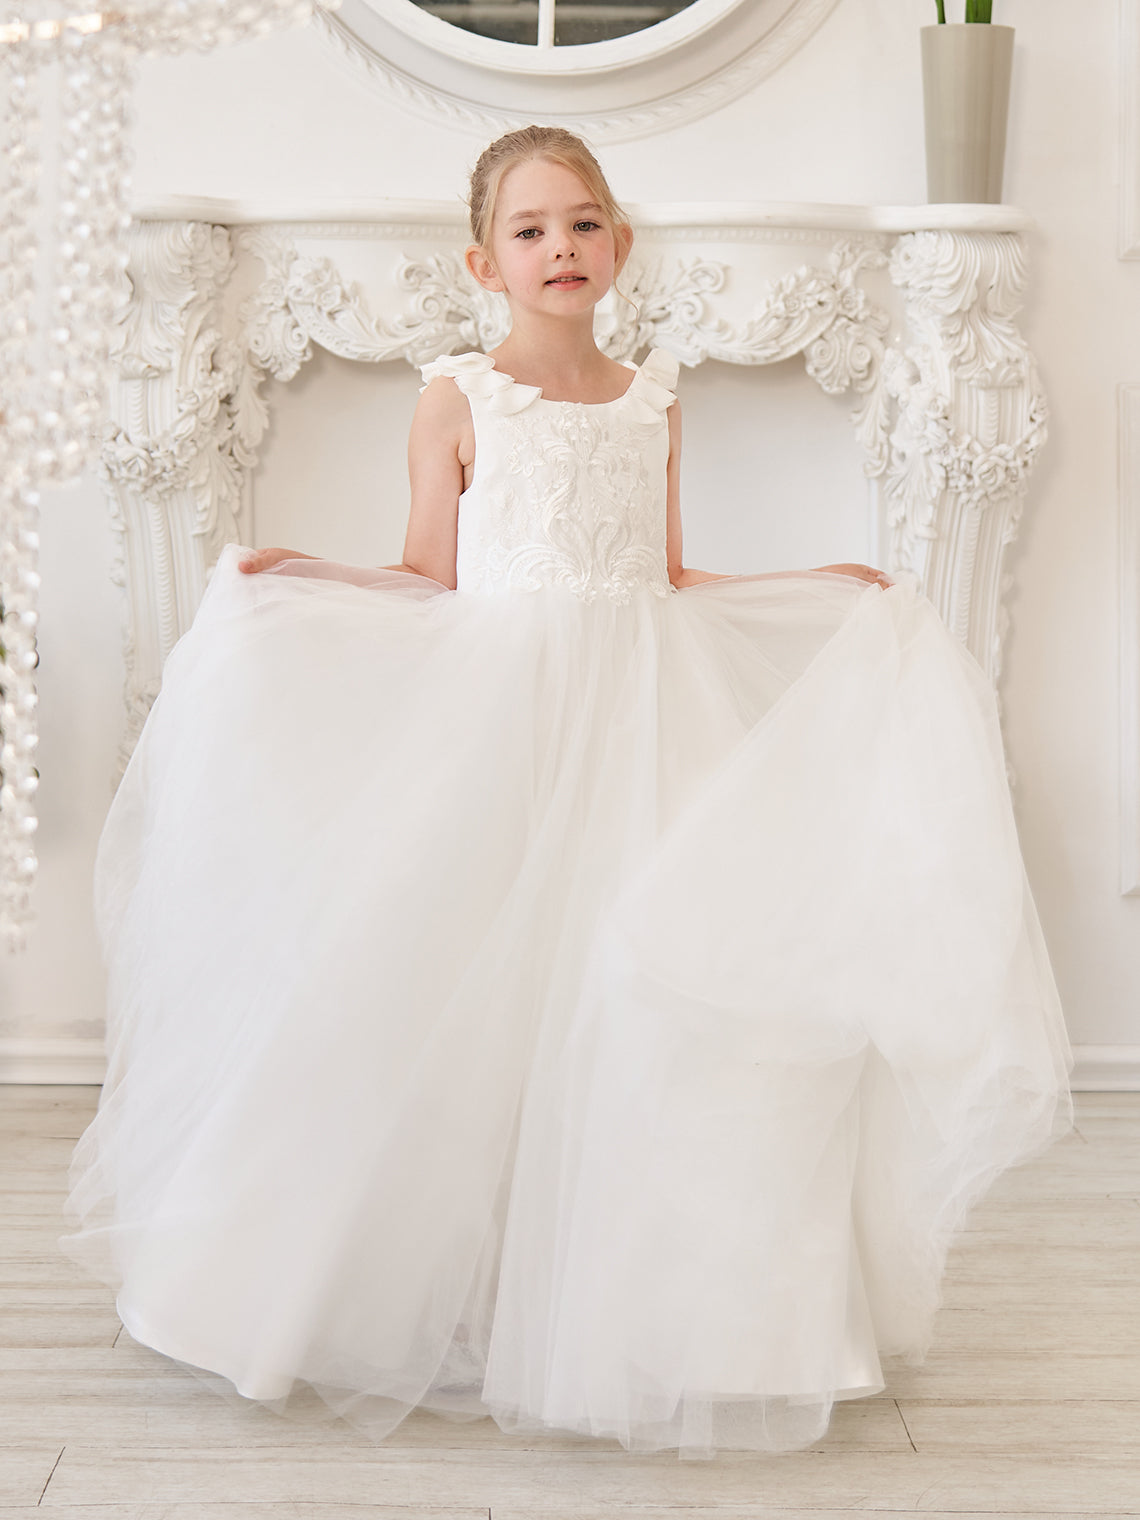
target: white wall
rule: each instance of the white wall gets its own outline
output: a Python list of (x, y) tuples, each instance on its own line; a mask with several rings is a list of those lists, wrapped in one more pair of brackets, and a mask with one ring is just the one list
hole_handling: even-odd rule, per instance
[[(1140, 324), (1140, 266), (1117, 261), (1116, 6), (1053, 0), (998, 0), (998, 18), (1018, 28), (1006, 196), (1039, 220), (1024, 328), (1039, 360), (1053, 410), (1052, 440), (1034, 482), (1012, 568), (1016, 579), (1003, 696), (1024, 849), (1076, 1041), (1140, 1047), (1140, 899), (1118, 896), (1115, 385), (1140, 379), (1140, 356), (1131, 352)], [(140, 200), (173, 194), (272, 198), (460, 195), (479, 140), (402, 115), (306, 32), (209, 56), (148, 61), (138, 95), (136, 190)], [(934, 0), (844, 0), (818, 33), (780, 72), (703, 121), (647, 141), (614, 145), (602, 153), (618, 195), (636, 201), (700, 199), (912, 203), (924, 200), (917, 28), (934, 17)], [(25, 959), (0, 962), (0, 1036), (82, 1036), (97, 1027), (102, 997), (86, 894), (91, 854), (113, 764), (120, 670), (116, 603), (107, 579), (109, 536), (92, 487), (46, 510), (42, 685), (44, 717), (41, 929)], [(378, 439), (387, 516), (370, 526), (360, 462), (343, 482), (299, 471), (298, 428), (327, 440), (361, 422), (380, 393), (395, 424), (415, 396), (407, 372), (349, 376), (323, 358), (285, 392), (255, 487), (261, 540), (288, 540), (303, 492), (326, 489), (329, 505), (327, 553), (375, 532), (379, 556), (397, 552), (403, 461)], [(720, 513), (736, 500), (741, 554), (758, 555), (735, 439), (716, 437), (718, 386), (727, 394), (743, 379), (711, 366), (692, 380), (687, 425), (695, 479), (715, 484)], [(819, 412), (832, 452), (822, 464), (806, 447), (771, 464), (781, 494), (842, 490), (849, 462), (841, 408)], [(773, 371), (758, 392), (774, 436), (783, 428)], [(356, 502), (351, 528), (335, 517), (340, 487)], [(733, 524), (722, 516), (708, 546), (726, 545)], [(698, 517), (688, 531), (695, 550), (706, 530)]]

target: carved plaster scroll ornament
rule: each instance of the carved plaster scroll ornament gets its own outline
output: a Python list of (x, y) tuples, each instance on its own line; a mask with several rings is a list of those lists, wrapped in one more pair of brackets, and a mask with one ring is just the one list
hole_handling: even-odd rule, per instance
[(239, 246), (259, 258), (267, 274), (254, 296), (243, 304), (244, 342), (253, 363), (278, 380), (290, 381), (317, 345), (342, 358), (372, 363), (403, 359), (416, 366), (456, 350), (493, 347), (506, 336), (510, 322), (505, 301), (479, 287), (466, 272), (460, 255), (448, 252), (419, 260), (403, 259), (395, 274), (400, 308), (391, 322), (371, 315), (360, 289), (346, 284), (331, 259), (300, 256), (289, 240), (264, 229), (239, 233)]
[(101, 465), (118, 540), (115, 574), (128, 593), (129, 623), (126, 642), (128, 731), (124, 741), (124, 761), (156, 694), (165, 658), (191, 621), (204, 589), (207, 573), (225, 543), (237, 540), (245, 480), (264, 426), (245, 358), (232, 338), (224, 336), (223, 299), (234, 265), (227, 229), (196, 222), (139, 223), (132, 231), (128, 271), (132, 294), (118, 337), (111, 420), (103, 445)]
[[(884, 267), (888, 258), (878, 239), (842, 239), (831, 251), (826, 270), (806, 264), (772, 285), (753, 316), (737, 328), (716, 315), (713, 300), (726, 287), (727, 266), (698, 257), (631, 262), (599, 323), (598, 338), (606, 353), (623, 361), (659, 343), (690, 367), (710, 358), (738, 364), (768, 364), (804, 353), (808, 374), (830, 395), (852, 389), (862, 398), (855, 413), (858, 434), (868, 455), (868, 468), (877, 472), (885, 463), (886, 420), (877, 383), (890, 319), (857, 284), (863, 269)], [(265, 229), (238, 234), (240, 247), (258, 256), (266, 272), (258, 292), (244, 304), (245, 346), (254, 364), (280, 381), (292, 379), (316, 344), (343, 358), (374, 363), (402, 357), (415, 366), (456, 351), (493, 348), (505, 338), (509, 325), (505, 301), (474, 283), (457, 252), (444, 252), (419, 260), (405, 258), (397, 268), (397, 286), (408, 295), (395, 321), (371, 316), (361, 291), (345, 283), (330, 259), (300, 256), (289, 240)]]
[(890, 541), (890, 569), (913, 571), (951, 628), (967, 643), (992, 679), (997, 680), (1008, 617), (1003, 605), (1005, 551), (1017, 534), (1029, 476), (1046, 439), (1047, 404), (1030, 354), (1013, 321), (1025, 286), (1025, 246), (1020, 235), (921, 231), (900, 237), (890, 261), (891, 278), (906, 297), (908, 344), (885, 355), (882, 385), (896, 408), (884, 478)]

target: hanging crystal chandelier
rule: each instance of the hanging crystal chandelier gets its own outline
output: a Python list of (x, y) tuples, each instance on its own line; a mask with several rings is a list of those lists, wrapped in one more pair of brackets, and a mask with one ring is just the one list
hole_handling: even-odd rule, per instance
[(15, 950), (26, 942), (36, 870), (36, 652), (39, 498), (43, 486), (66, 483), (95, 462), (110, 382), (110, 346), (116, 310), (126, 296), (129, 102), (136, 58), (143, 52), (210, 48), (309, 20), (315, 0), (164, 0), (72, 15), (50, 0), (30, 0), (17, 15), (0, 5), (0, 81), (3, 166), (0, 184), (0, 946)]

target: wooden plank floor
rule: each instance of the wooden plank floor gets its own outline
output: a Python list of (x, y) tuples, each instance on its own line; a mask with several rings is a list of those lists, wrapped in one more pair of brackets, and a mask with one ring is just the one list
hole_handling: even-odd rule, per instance
[(612, 1442), (505, 1436), (490, 1420), (458, 1426), (425, 1414), (412, 1415), (386, 1442), (374, 1444), (344, 1425), (303, 1428), (255, 1406), (226, 1402), (166, 1358), (134, 1342), (118, 1321), (111, 1291), (87, 1279), (57, 1248), (69, 1155), (97, 1102), (97, 1087), (0, 1087), (0, 1520), (48, 1515), (73, 1520), (554, 1520), (617, 1516), (630, 1520), (832, 1520), (876, 1510), (936, 1517), (1140, 1517), (1140, 1094), (1080, 1094), (1077, 1129), (1043, 1158), (1007, 1176), (976, 1214), (954, 1253), (937, 1343), (925, 1367), (892, 1374), (889, 1395), (838, 1407), (829, 1437), (810, 1451), (780, 1456), (721, 1454), (712, 1462), (678, 1461), (676, 1455), (630, 1456)]

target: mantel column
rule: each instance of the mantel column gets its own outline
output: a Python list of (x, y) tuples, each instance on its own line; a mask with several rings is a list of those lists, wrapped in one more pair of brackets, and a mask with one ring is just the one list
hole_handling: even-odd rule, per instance
[(906, 298), (906, 347), (885, 354), (882, 382), (895, 408), (884, 478), (890, 538), (890, 569), (913, 571), (943, 617), (996, 683), (1008, 615), (1001, 601), (1007, 586), (1005, 551), (1016, 536), (1029, 477), (1046, 438), (1047, 407), (1032, 357), (1013, 320), (1022, 303), (1026, 266), (1025, 243), (1021, 234), (926, 230), (901, 235), (892, 252), (889, 273)]
[(102, 462), (113, 526), (119, 538), (114, 578), (126, 588), (128, 604), (125, 763), (159, 688), (164, 660), (193, 619), (212, 566), (224, 544), (238, 539), (247, 471), (264, 424), (239, 344), (224, 334), (224, 297), (235, 264), (228, 229), (199, 222), (146, 222), (132, 228), (129, 272), (132, 294), (118, 340), (118, 375)]

